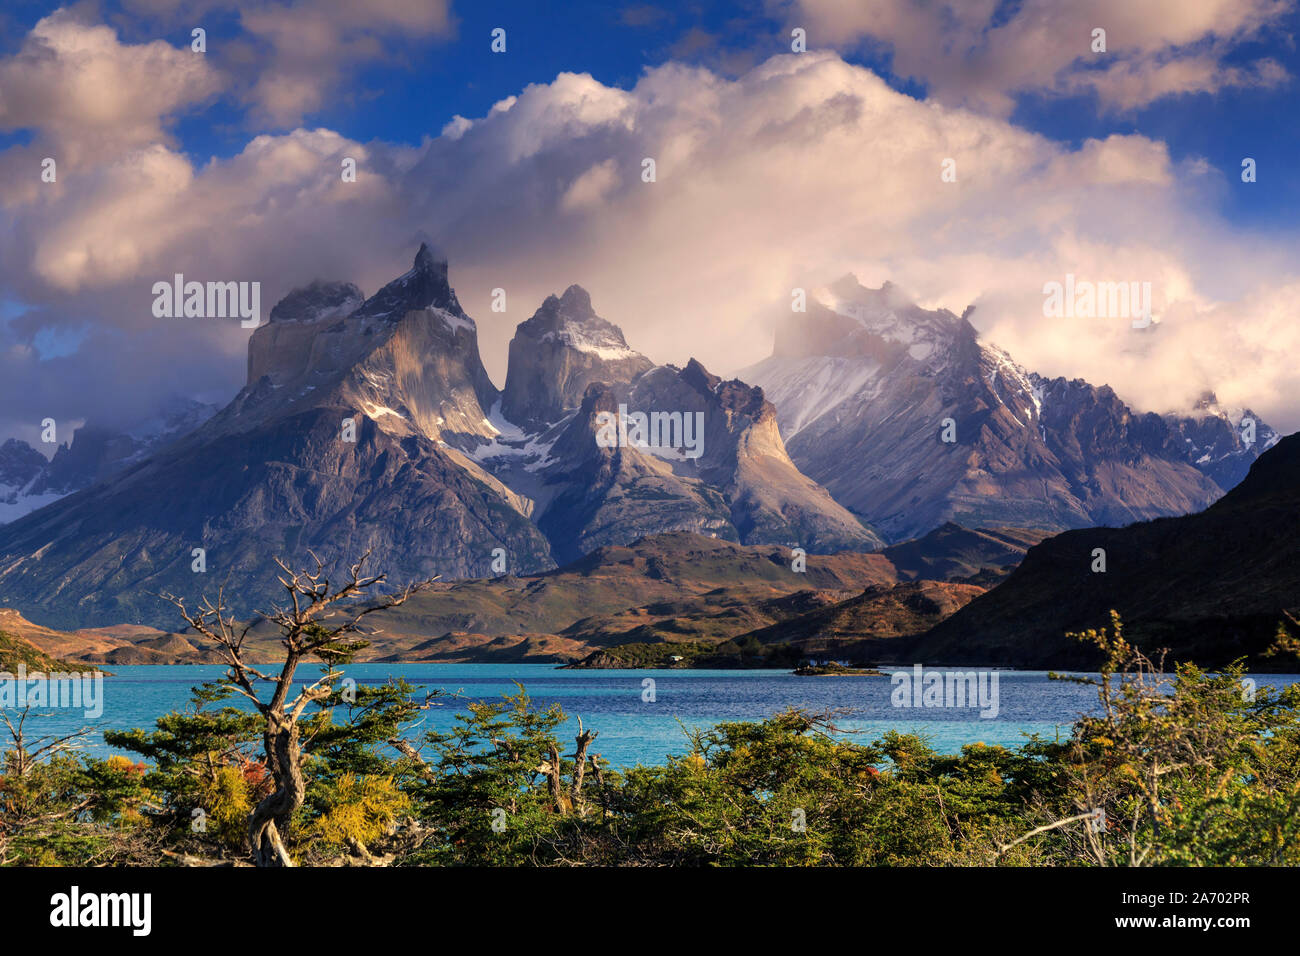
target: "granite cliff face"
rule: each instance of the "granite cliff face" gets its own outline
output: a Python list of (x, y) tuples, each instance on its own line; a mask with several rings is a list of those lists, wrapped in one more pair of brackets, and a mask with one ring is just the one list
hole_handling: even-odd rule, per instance
[(651, 360), (629, 348), (620, 328), (595, 314), (588, 292), (574, 284), (559, 297), (549, 296), (532, 318), (519, 325), (509, 347), (509, 363), (501, 410), (507, 420), (529, 429), (555, 422), (578, 408), (589, 384), (629, 381), (653, 367)]
[[(892, 285), (866, 290), (850, 277), (833, 285), (777, 333), (773, 356), (740, 374), (761, 386), (777, 408), (781, 431), (795, 465), (861, 518), (893, 539), (919, 536), (949, 520), (968, 526), (1008, 526), (1057, 530), (1094, 525), (1114, 525), (1201, 509), (1221, 495), (1278, 436), (1260, 422), (1254, 444), (1244, 445), (1238, 426), (1249, 410), (1233, 415), (1207, 403), (1188, 418), (1135, 413), (1107, 386), (1042, 377), (1024, 370), (999, 348), (981, 343), (967, 316), (922, 309), (906, 301)], [(955, 440), (944, 442), (945, 425)]]
[[(8, 604), (23, 607), (55, 627), (131, 622), (173, 626), (176, 613), (154, 595), (162, 590), (192, 597), (225, 583), (239, 613), (268, 608), (277, 599), (273, 556), (304, 566), (315, 551), (334, 572), (368, 548), (395, 584), (439, 574), (451, 578), (491, 574), (494, 548), (502, 548), (521, 571), (551, 568), (550, 546), (528, 517), (529, 505), (458, 450), (490, 434), (485, 412), (499, 397), (479, 361), (475, 325), (461, 309), (447, 281), (447, 267), (422, 246), (411, 270), (360, 304), (354, 287), (325, 283), (289, 296), (250, 340), (250, 381), (226, 408), (185, 437), (113, 477), (0, 529), (0, 591)], [(198, 548), (203, 549), (204, 573), (194, 571)]]
[[(876, 549), (884, 542), (792, 464), (780, 437), (775, 410), (759, 390), (737, 380), (724, 382), (693, 359), (684, 368), (655, 365), (627, 348), (620, 329), (594, 315), (587, 292), (574, 285), (559, 300), (551, 296), (534, 317), (520, 325), (512, 344), (500, 435), (472, 453), (506, 483), (536, 502), (535, 519), (552, 544), (557, 560), (570, 561), (598, 546), (628, 543), (650, 533), (687, 531), (750, 544), (778, 543), (815, 552)], [(643, 416), (644, 432), (637, 432), (636, 416)], [(586, 382), (575, 407), (575, 389)]]

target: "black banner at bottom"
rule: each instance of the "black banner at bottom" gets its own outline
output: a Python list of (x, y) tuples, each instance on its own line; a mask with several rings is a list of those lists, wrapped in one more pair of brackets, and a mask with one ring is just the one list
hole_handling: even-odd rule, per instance
[(558, 933), (621, 934), (690, 927), (692, 943), (716, 935), (733, 943), (750, 936), (762, 939), (774, 921), (825, 928), (828, 920), (866, 921), (941, 933), (963, 926), (991, 931), (1045, 929), (1151, 935), (1196, 933), (1225, 938), (1262, 929), (1276, 933), (1289, 923), (1300, 878), (1294, 870), (1272, 869), (742, 869), (306, 869), (256, 872), (250, 869), (31, 869), (0, 869), (0, 916), (10, 945), (41, 937), (113, 940), (127, 948), (192, 941), (198, 936), (234, 941), (253, 933), (264, 943), (278, 931), (294, 943), (341, 943), (352, 931), (375, 941), (391, 923), (394, 933), (462, 927), (480, 934), (515, 933), (535, 917)]

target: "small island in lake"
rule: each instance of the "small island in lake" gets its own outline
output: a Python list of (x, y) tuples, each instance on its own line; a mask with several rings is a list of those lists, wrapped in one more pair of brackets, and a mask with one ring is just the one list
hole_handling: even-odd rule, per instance
[(849, 676), (854, 675), (877, 676), (883, 676), (883, 672), (873, 668), (855, 668), (846, 666), (837, 662), (832, 661), (820, 664), (805, 662), (793, 670), (793, 675), (798, 676)]

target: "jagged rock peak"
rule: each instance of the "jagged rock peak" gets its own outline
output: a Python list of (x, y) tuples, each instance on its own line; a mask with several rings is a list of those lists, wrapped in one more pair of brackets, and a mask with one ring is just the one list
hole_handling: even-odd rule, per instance
[(720, 377), (710, 373), (696, 358), (691, 357), (686, 366), (680, 374), (682, 379), (698, 391), (705, 392), (712, 392), (723, 381)]
[(562, 296), (549, 295), (531, 318), (520, 324), (517, 331), (525, 336), (540, 340), (556, 340), (582, 351), (596, 352), (603, 358), (627, 358), (636, 354), (628, 346), (621, 328), (596, 314), (589, 293), (578, 284), (568, 286)]
[(702, 395), (711, 395), (719, 402), (721, 407), (729, 412), (742, 414), (756, 420), (765, 414), (775, 417), (775, 410), (765, 399), (763, 391), (760, 387), (752, 386), (738, 379), (725, 380), (709, 371), (693, 356), (678, 374), (681, 380)]
[(12, 490), (17, 490), (32, 480), (47, 464), (46, 458), (26, 442), (15, 438), (9, 438), (0, 447), (0, 485), (7, 486)]
[[(826, 305), (841, 314), (853, 316), (869, 328), (877, 324), (882, 316), (896, 320), (900, 316), (904, 317), (909, 323), (945, 327), (957, 326), (959, 318), (948, 309), (927, 310), (921, 308), (898, 286), (888, 279), (878, 288), (874, 289), (863, 286), (855, 275), (848, 274), (826, 287)], [(972, 311), (972, 306), (962, 314), (963, 319)]]
[(577, 284), (572, 284), (564, 292), (558, 303), (561, 312), (573, 318), (582, 318), (595, 317), (589, 293), (584, 288)]
[(900, 287), (887, 280), (877, 289), (865, 288), (854, 275), (849, 274), (824, 287), (810, 288), (806, 312), (792, 314), (777, 326), (773, 357), (792, 358), (819, 356), (869, 356), (886, 360), (891, 349), (901, 346), (916, 360), (926, 362), (941, 356), (954, 348), (972, 349), (978, 335), (966, 319), (970, 309), (960, 318), (947, 309), (928, 310), (917, 306)]
[(274, 306), (270, 313), (270, 322), (312, 321), (349, 315), (363, 304), (364, 297), (360, 289), (350, 282), (316, 280), (306, 286), (295, 289), (289, 293)]
[(447, 268), (447, 262), (445, 258), (440, 261), (434, 255), (427, 242), (421, 242), (414, 260), (414, 269), (419, 270), (429, 270), (441, 267), (444, 274)]
[(897, 286), (891, 280), (886, 280), (879, 288), (875, 289), (864, 286), (855, 274), (849, 273), (832, 282), (828, 288), (834, 295), (848, 299), (873, 302), (882, 305), (910, 305), (903, 297)]
[(427, 243), (422, 243), (417, 251), (412, 268), (406, 273), (390, 282), (364, 303), (356, 314), (363, 317), (387, 317), (396, 321), (409, 312), (427, 309), (441, 309), (462, 319), (466, 317), (449, 283), (447, 259), (435, 256)]

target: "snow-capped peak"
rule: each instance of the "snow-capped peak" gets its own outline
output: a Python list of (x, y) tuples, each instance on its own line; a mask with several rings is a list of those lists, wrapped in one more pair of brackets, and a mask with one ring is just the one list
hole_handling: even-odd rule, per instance
[(894, 284), (887, 281), (877, 290), (863, 287), (853, 275), (847, 275), (830, 286), (814, 291), (814, 299), (829, 310), (854, 321), (858, 328), (887, 341), (907, 346), (910, 356), (923, 362), (954, 335), (961, 319), (946, 310), (925, 310), (906, 300)]
[(548, 296), (534, 317), (520, 327), (538, 335), (538, 341), (555, 341), (582, 352), (610, 361), (636, 357), (639, 353), (629, 347), (620, 328), (597, 315), (592, 306), (589, 292), (575, 284), (568, 287), (561, 297)]

